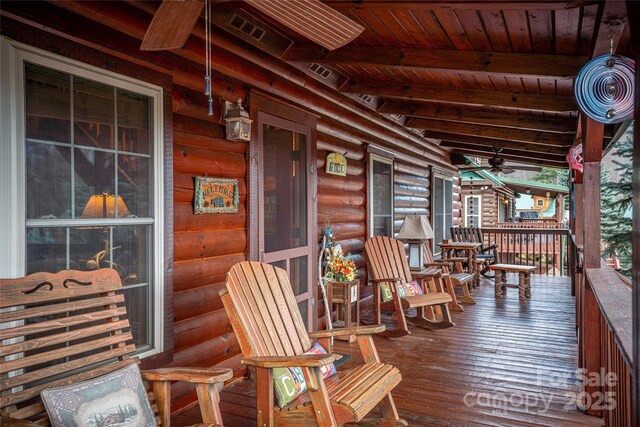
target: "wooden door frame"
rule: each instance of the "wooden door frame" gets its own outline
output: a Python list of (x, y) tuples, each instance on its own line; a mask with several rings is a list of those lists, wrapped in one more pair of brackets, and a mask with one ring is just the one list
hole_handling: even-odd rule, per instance
[[(260, 261), (259, 249), (260, 245), (260, 193), (261, 189), (260, 178), (260, 162), (259, 117), (266, 115), (295, 123), (309, 129), (309, 136), (308, 147), (310, 160), (308, 177), (309, 181), (309, 191), (307, 196), (312, 200), (308, 205), (310, 212), (309, 218), (311, 254), (309, 262), (311, 266), (311, 276), (308, 278), (313, 301), (317, 301), (317, 271), (313, 267), (318, 257), (318, 251), (317, 238), (318, 234), (317, 215), (317, 124), (318, 116), (256, 90), (251, 90), (249, 108), (250, 116), (254, 121), (252, 128), (252, 133), (247, 152), (247, 169), (248, 183), (247, 208), (248, 212), (247, 229), (248, 240), (247, 251), (247, 260)], [(311, 315), (312, 323), (308, 326), (314, 330), (317, 325), (317, 303), (313, 303), (311, 309)]]

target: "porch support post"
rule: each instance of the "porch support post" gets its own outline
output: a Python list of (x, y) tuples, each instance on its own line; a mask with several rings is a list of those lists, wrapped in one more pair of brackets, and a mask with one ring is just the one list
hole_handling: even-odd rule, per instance
[[(601, 187), (600, 166), (604, 129), (604, 125), (582, 115), (582, 127), (584, 168), (583, 179), (583, 222), (584, 268), (601, 268), (601, 253), (600, 192)], [(587, 371), (587, 375), (600, 372), (601, 364), (601, 348), (600, 325), (601, 317), (598, 305), (591, 286), (583, 279), (585, 293), (583, 301), (584, 359), (584, 367)], [(597, 402), (601, 387), (597, 385), (585, 385), (585, 391), (591, 395), (591, 402)], [(602, 417), (602, 410), (592, 407), (587, 407), (587, 414)]]
[[(632, 272), (633, 288), (632, 293), (633, 305), (632, 331), (633, 337), (632, 372), (632, 426), (640, 427), (640, 88), (640, 62), (637, 57), (637, 53), (640, 49), (640, 23), (635, 19), (628, 19), (632, 42), (635, 48), (636, 55), (635, 62), (635, 98), (634, 129), (633, 136), (634, 140), (633, 161), (633, 200), (632, 239)], [(626, 0), (628, 17), (640, 17), (640, 4), (634, 0)]]

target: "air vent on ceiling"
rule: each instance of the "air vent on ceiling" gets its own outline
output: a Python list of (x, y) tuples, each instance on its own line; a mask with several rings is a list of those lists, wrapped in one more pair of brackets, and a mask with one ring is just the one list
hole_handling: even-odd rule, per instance
[(324, 79), (327, 79), (332, 73), (332, 71), (321, 65), (317, 63), (312, 63), (308, 68), (310, 71)]
[(402, 120), (404, 116), (401, 114), (393, 114), (390, 116), (396, 120)]
[(367, 103), (372, 103), (374, 99), (375, 98), (371, 95), (363, 94), (357, 94), (356, 97)]
[(245, 18), (237, 14), (233, 14), (229, 22), (229, 25), (238, 30), (258, 41), (265, 35), (266, 31), (263, 29), (257, 26)]

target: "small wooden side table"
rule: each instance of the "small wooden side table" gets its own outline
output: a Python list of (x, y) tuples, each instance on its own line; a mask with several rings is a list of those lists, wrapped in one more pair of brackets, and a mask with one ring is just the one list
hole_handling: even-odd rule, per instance
[[(361, 283), (357, 280), (343, 282), (337, 281), (331, 281), (327, 282), (327, 292), (328, 304), (331, 311), (336, 304), (336, 315), (333, 324), (334, 328), (359, 326), (360, 320), (360, 298), (359, 285)], [(355, 341), (356, 336), (335, 337), (337, 338), (347, 340), (351, 342)], [(352, 318), (352, 312), (355, 304), (355, 314)]]

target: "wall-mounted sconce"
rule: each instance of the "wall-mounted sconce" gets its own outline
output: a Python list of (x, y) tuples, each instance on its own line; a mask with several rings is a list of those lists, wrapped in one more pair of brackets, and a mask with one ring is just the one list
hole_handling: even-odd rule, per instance
[(505, 198), (503, 201), (506, 207), (507, 206), (508, 206), (510, 202), (510, 200)]
[(526, 194), (530, 194), (531, 192), (530, 188), (526, 188), (526, 191), (525, 189)]
[(226, 139), (233, 141), (249, 141), (251, 134), (251, 125), (252, 121), (249, 117), (249, 115), (243, 107), (241, 98), (238, 98), (235, 104), (225, 100), (223, 110), (223, 117), (226, 127)]
[(546, 196), (546, 200), (549, 201), (551, 197), (550, 196), (550, 192), (547, 191), (545, 195)]

